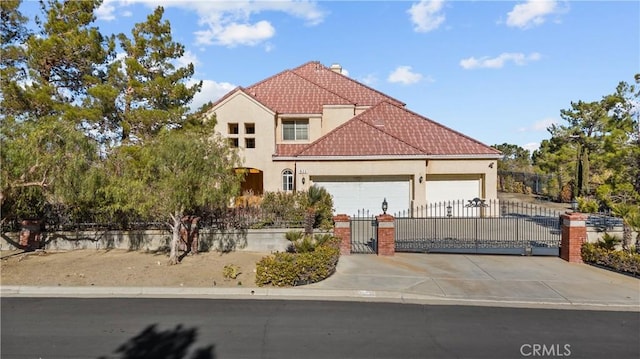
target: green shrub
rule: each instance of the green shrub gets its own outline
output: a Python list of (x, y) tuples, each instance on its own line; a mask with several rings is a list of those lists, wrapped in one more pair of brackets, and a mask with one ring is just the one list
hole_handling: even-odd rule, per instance
[(636, 276), (640, 276), (640, 254), (623, 251), (608, 250), (593, 243), (584, 243), (581, 248), (581, 254), (582, 260), (586, 263), (591, 263), (610, 268), (619, 272), (628, 273)]
[(236, 265), (232, 264), (228, 264), (223, 267), (223, 277), (226, 279), (235, 279), (241, 274), (240, 267)]
[(293, 230), (295, 231), (289, 231), (285, 234), (285, 238), (292, 243), (297, 241), (301, 239), (304, 235), (305, 234), (301, 231), (297, 231)]
[(325, 279), (335, 272), (335, 268), (339, 258), (339, 247), (340, 239), (333, 237), (326, 240), (322, 245), (318, 245), (314, 251), (293, 253), (289, 252), (279, 252), (269, 256), (264, 257), (256, 264), (256, 285), (261, 286), (269, 285), (276, 286), (293, 286), (314, 283)]
[(602, 237), (596, 244), (596, 246), (605, 250), (610, 251), (615, 250), (617, 245), (621, 243), (622, 239), (619, 237), (615, 235), (611, 235), (608, 233), (604, 233)]
[(599, 203), (597, 199), (593, 198), (578, 197), (577, 199), (578, 203), (578, 210), (583, 213), (597, 213), (600, 206)]

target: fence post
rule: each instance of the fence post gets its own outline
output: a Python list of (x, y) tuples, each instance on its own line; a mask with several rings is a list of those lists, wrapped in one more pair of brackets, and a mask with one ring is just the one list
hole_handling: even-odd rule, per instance
[(377, 239), (378, 255), (391, 256), (395, 255), (395, 218), (388, 214), (383, 214), (376, 217), (378, 223), (377, 232)]
[(576, 263), (582, 263), (581, 252), (581, 245), (586, 242), (587, 237), (586, 224), (586, 215), (574, 212), (570, 213), (568, 212), (561, 215), (562, 221), (562, 232), (560, 256), (563, 259), (569, 262)]
[(339, 214), (333, 217), (334, 223), (334, 236), (341, 239), (340, 246), (340, 255), (351, 255), (351, 223), (350, 216), (343, 214)]

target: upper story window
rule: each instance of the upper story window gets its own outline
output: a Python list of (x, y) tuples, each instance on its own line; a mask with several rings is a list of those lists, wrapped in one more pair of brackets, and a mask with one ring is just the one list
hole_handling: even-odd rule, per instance
[(293, 172), (289, 169), (287, 169), (282, 172), (282, 189), (285, 191), (293, 191)]
[(255, 138), (245, 138), (245, 148), (255, 148)]
[(228, 126), (228, 134), (233, 134), (237, 135), (239, 132), (239, 130), (238, 123), (229, 123)]
[(245, 123), (245, 134), (255, 134), (255, 124), (253, 123)]
[(239, 142), (238, 138), (229, 138), (229, 144), (230, 146), (235, 148), (239, 147)]
[(282, 120), (282, 126), (283, 130), (282, 137), (284, 141), (291, 140), (309, 140), (308, 132), (309, 122), (307, 118), (303, 120)]

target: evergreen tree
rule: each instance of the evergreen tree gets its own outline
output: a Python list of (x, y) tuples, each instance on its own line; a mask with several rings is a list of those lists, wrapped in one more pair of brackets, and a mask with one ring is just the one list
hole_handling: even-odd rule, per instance
[(124, 61), (125, 71), (122, 96), (121, 120), (121, 140), (125, 141), (136, 140), (144, 140), (156, 134), (165, 127), (178, 125), (182, 122), (188, 111), (188, 105), (196, 93), (201, 90), (202, 82), (189, 87), (184, 83), (194, 74), (194, 67), (192, 63), (186, 67), (176, 68), (173, 62), (184, 55), (184, 46), (172, 40), (170, 22), (162, 19), (165, 10), (161, 7), (157, 7), (153, 13), (148, 16), (146, 22), (136, 24), (132, 32), (132, 39), (127, 38), (124, 34), (117, 35), (120, 43), (126, 54)]

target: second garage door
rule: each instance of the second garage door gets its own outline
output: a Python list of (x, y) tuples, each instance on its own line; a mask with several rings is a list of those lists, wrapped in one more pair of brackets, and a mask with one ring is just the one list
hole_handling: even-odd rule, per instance
[(480, 196), (481, 191), (481, 187), (480, 179), (459, 179), (444, 178), (440, 179), (431, 179), (426, 182), (426, 200), (428, 205), (432, 208), (436, 208), (435, 213), (442, 215), (447, 215), (446, 207), (452, 205), (450, 214), (454, 216), (474, 216), (478, 213), (476, 209), (470, 210), (463, 207), (468, 201)]
[(326, 177), (318, 177), (313, 179), (314, 185), (321, 186), (325, 188), (333, 197), (333, 201), (336, 214), (360, 215), (364, 214), (377, 215), (382, 213), (382, 202), (386, 198), (388, 205), (387, 213), (392, 214), (396, 212), (409, 210), (410, 206), (410, 184), (409, 179), (365, 177), (361, 179), (353, 179), (341, 177), (328, 178)]

